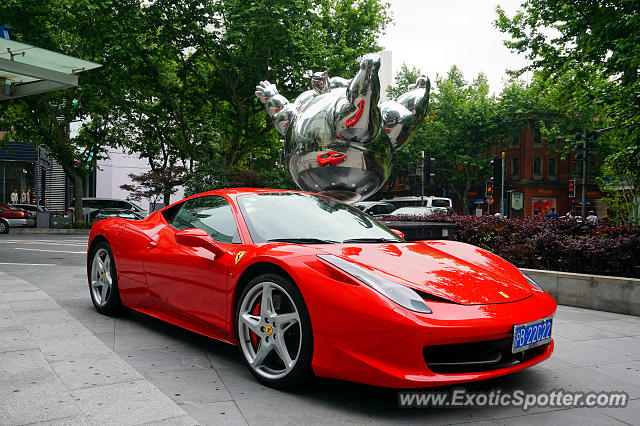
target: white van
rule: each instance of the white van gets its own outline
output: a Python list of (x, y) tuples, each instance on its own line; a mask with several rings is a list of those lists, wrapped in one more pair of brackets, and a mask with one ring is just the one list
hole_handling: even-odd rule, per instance
[(434, 213), (443, 212), (451, 212), (453, 209), (451, 199), (443, 197), (437, 197), (431, 196), (419, 197), (412, 196), (408, 197), (398, 197), (390, 199), (384, 199), (379, 201), (392, 204), (397, 208), (406, 207), (428, 207), (433, 209)]

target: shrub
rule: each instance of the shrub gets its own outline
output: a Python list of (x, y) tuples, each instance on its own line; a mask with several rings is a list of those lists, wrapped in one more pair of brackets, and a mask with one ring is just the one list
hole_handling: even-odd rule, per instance
[(518, 217), (509, 219), (492, 216), (458, 216), (435, 215), (415, 217), (389, 217), (384, 220), (407, 220), (425, 222), (445, 222), (457, 224), (455, 240), (479, 246), (494, 253), (519, 267), (591, 274), (640, 278), (640, 227), (632, 227), (602, 223), (595, 224), (562, 217), (556, 220)]

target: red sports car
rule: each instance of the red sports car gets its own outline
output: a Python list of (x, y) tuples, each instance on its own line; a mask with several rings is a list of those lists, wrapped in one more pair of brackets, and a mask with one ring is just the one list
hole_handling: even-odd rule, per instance
[(389, 387), (405, 388), (452, 384), (495, 377), (521, 370), (548, 358), (554, 350), (551, 329), (556, 304), (552, 297), (510, 263), (480, 248), (452, 241), (408, 242), (361, 211), (329, 197), (304, 192), (258, 189), (228, 189), (199, 194), (174, 204), (142, 220), (106, 219), (92, 226), (87, 259), (90, 295), (98, 312), (112, 315), (123, 305), (196, 332), (239, 346), (246, 365), (259, 381), (274, 387), (288, 387), (312, 372), (318, 375)]
[(320, 166), (335, 166), (341, 163), (346, 160), (347, 156), (346, 154), (335, 151), (331, 151), (317, 156), (317, 161)]

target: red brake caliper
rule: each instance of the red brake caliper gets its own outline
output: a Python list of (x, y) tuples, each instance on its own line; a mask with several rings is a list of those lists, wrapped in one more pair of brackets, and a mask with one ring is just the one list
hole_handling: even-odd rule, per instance
[[(250, 330), (251, 335), (251, 339), (254, 349), (257, 349), (258, 345), (258, 339), (259, 339), (258, 335), (254, 332)], [(261, 301), (259, 301), (254, 309), (252, 313), (252, 315), (257, 316), (259, 316), (260, 312)]]

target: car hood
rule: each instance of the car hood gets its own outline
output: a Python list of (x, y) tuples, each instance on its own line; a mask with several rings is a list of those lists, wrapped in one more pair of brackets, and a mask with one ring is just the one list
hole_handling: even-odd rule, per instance
[(471, 245), (449, 241), (423, 241), (421, 242), (385, 244), (323, 245), (320, 250), (325, 253), (335, 255), (370, 269), (387, 278), (426, 293), (460, 304), (484, 304), (507, 303), (524, 299), (533, 293), (532, 287), (515, 266), (485, 250)]

